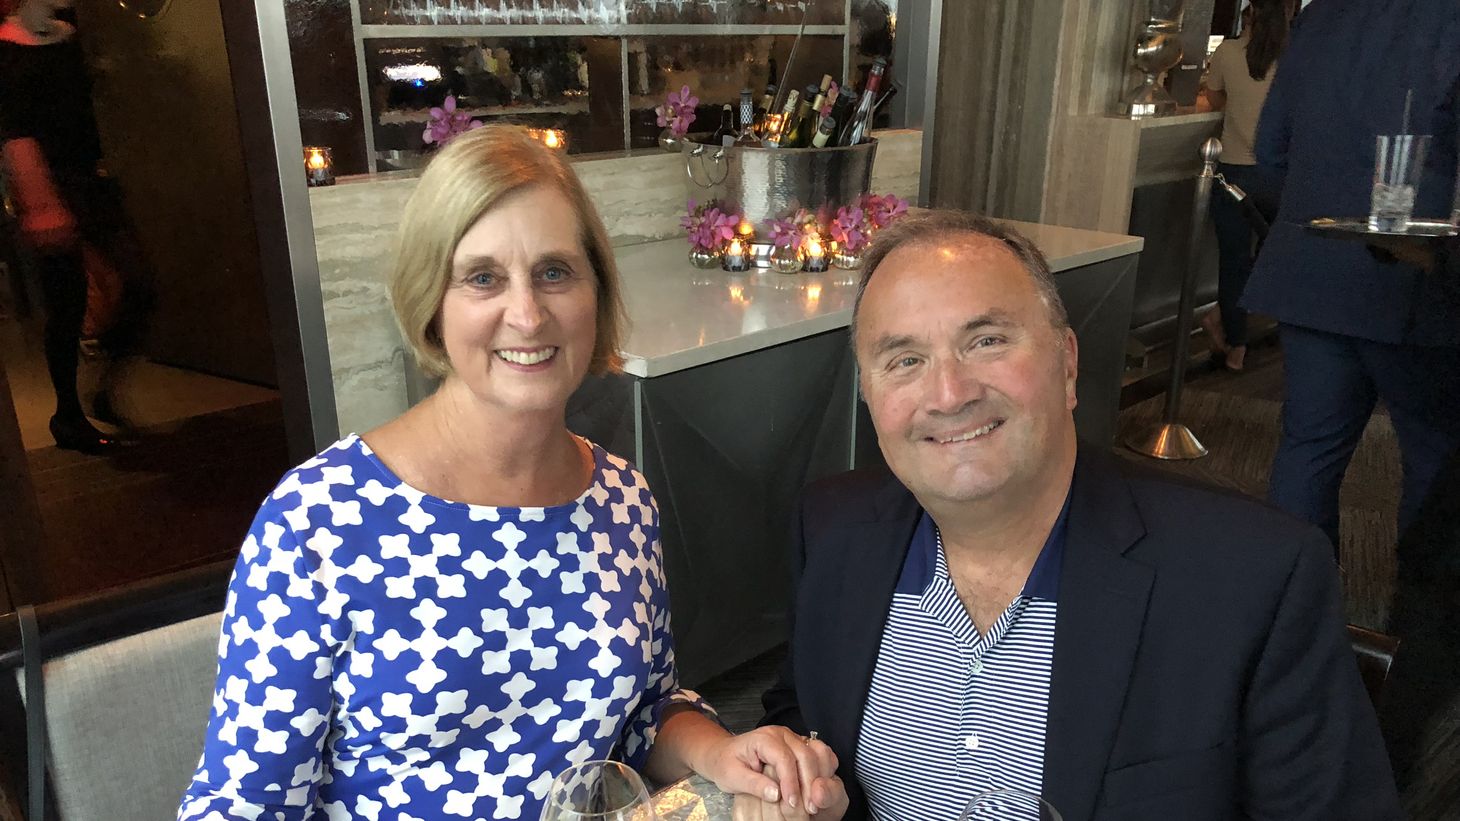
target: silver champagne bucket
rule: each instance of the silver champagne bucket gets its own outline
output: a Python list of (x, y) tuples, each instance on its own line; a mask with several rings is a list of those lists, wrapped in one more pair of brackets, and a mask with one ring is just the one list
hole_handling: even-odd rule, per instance
[(722, 210), (741, 214), (753, 223), (788, 217), (799, 208), (834, 213), (837, 208), (854, 202), (869, 191), (877, 143), (873, 140), (853, 146), (828, 148), (774, 149), (751, 147), (720, 147), (686, 142), (680, 147), (686, 171), (686, 188), (689, 198), (699, 203), (714, 199), (720, 201)]

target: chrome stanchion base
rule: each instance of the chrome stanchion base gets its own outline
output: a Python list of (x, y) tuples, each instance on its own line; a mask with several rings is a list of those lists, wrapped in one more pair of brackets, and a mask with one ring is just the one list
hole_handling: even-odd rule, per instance
[(1193, 460), (1206, 456), (1209, 452), (1185, 425), (1178, 423), (1166, 423), (1145, 433), (1133, 436), (1125, 443), (1132, 450), (1150, 457), (1166, 460)]

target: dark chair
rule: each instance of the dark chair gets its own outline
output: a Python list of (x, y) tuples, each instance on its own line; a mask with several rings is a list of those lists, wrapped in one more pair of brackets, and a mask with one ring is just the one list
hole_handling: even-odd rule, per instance
[[(47, 811), (45, 821), (58, 818), (67, 821), (145, 821), (173, 816), (200, 754), (216, 676), (218, 632), (231, 562), (223, 562), (83, 597), (40, 606), (35, 609), (43, 674)], [(21, 647), (19, 618), (13, 613), (0, 615), (0, 769), (13, 783), (0, 785), (0, 793), (23, 796), (32, 761), (28, 761), (26, 711), (35, 705), (24, 687), (26, 656)]]
[(1372, 703), (1377, 710), (1379, 706), (1383, 687), (1391, 669), (1400, 639), (1355, 625), (1348, 625), (1351, 644), (1357, 658), (1360, 673)]

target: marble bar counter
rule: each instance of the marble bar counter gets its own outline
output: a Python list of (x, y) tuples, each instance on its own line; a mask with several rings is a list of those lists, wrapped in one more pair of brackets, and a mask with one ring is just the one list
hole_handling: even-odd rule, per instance
[[(616, 453), (632, 458), (646, 477), (658, 501), (678, 660), (683, 680), (692, 687), (785, 641), (789, 609), (789, 537), (793, 504), (807, 482), (881, 460), (864, 404), (859, 401), (848, 327), (860, 272), (782, 275), (767, 270), (743, 274), (692, 268), (683, 238), (615, 249), (632, 326), (624, 347), (625, 374), (588, 380), (570, 402), (568, 426)], [(1108, 444), (1113, 437), (1141, 238), (1052, 226), (1012, 223), (1046, 252), (1080, 344), (1077, 426), (1083, 439)]]
[[(825, 273), (784, 275), (764, 269), (744, 274), (695, 269), (687, 261), (685, 240), (675, 239), (619, 248), (616, 254), (633, 326), (623, 350), (626, 372), (647, 379), (849, 326), (859, 272), (833, 269)], [(1037, 244), (1057, 274), (1141, 252), (1142, 238), (1085, 230), (1005, 220)]]

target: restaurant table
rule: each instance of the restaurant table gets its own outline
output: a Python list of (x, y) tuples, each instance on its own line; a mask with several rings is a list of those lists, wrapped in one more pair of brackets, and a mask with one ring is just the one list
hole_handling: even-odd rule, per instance
[(654, 793), (653, 802), (658, 821), (728, 821), (732, 818), (733, 796), (720, 790), (700, 775), (691, 775)]

